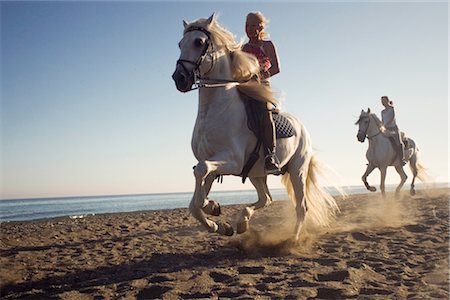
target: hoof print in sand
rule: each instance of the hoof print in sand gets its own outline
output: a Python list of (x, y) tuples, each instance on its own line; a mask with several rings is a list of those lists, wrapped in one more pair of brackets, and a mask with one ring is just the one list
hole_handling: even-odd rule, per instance
[(317, 294), (316, 298), (321, 299), (342, 299), (342, 292), (344, 292), (340, 289), (326, 288), (318, 288), (317, 290)]
[(261, 267), (239, 267), (238, 270), (239, 274), (260, 274), (264, 272), (265, 268), (264, 266), (259, 266)]
[(369, 236), (363, 233), (359, 232), (352, 232), (351, 234), (352, 238), (358, 241), (374, 241), (372, 240), (374, 239)]
[(372, 288), (363, 288), (360, 290), (360, 294), (363, 295), (388, 295), (394, 293), (391, 291), (382, 289)]
[(137, 294), (137, 299), (158, 299), (162, 298), (162, 295), (172, 289), (169, 287), (157, 285), (155, 285), (148, 288), (146, 288), (139, 292), (138, 296)]
[(332, 272), (327, 274), (317, 274), (317, 280), (320, 281), (343, 281), (348, 278), (349, 278), (350, 275), (348, 271), (347, 270), (343, 270), (343, 271)]
[(168, 281), (173, 281), (172, 279), (166, 276), (162, 275), (158, 275), (156, 276), (152, 276), (154, 277), (150, 278), (150, 282), (155, 283), (167, 282)]
[(224, 282), (231, 281), (233, 278), (233, 276), (224, 273), (216, 272), (210, 272), (210, 277), (216, 282)]
[(425, 226), (421, 224), (416, 224), (414, 225), (406, 225), (405, 228), (407, 231), (415, 233), (426, 232), (428, 228)]

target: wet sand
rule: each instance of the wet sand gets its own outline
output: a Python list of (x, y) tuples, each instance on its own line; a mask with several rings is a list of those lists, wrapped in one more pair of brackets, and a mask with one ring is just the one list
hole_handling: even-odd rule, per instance
[[(1, 234), (0, 257), (1, 269), (1, 295), (3, 299), (155, 299), (229, 298), (248, 299), (442, 299), (449, 299), (449, 189), (420, 190), (414, 198), (405, 193), (398, 200), (390, 193), (385, 201), (376, 194), (353, 195), (346, 199), (338, 199), (341, 212), (330, 228), (317, 229), (306, 226), (298, 246), (286, 241), (293, 229), (294, 213), (290, 201), (278, 201), (256, 213), (251, 222), (251, 230), (241, 236), (225, 237), (206, 232), (189, 213), (188, 209), (98, 215), (79, 219), (61, 218), (37, 221), (0, 223)], [(214, 219), (232, 221), (243, 205), (224, 206), (221, 216)]]

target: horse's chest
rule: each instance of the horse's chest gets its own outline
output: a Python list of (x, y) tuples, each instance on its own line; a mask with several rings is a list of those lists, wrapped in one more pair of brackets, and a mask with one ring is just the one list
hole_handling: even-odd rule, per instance
[(200, 160), (205, 160), (215, 155), (216, 153), (225, 151), (223, 150), (229, 148), (232, 142), (232, 137), (227, 129), (227, 126), (221, 125), (213, 120), (198, 120), (195, 125), (191, 143), (193, 152), (196, 157)]

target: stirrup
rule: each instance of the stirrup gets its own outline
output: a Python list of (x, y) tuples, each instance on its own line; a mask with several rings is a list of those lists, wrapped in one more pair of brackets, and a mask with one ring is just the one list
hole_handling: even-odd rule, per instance
[(277, 175), (281, 174), (281, 169), (279, 168), (279, 164), (277, 159), (274, 154), (270, 154), (265, 157), (265, 170), (266, 174)]

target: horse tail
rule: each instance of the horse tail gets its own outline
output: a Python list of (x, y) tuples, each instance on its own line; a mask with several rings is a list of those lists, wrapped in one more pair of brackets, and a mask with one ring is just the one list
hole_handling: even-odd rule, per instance
[(430, 177), (426, 170), (426, 169), (422, 164), (418, 163), (417, 163), (416, 167), (418, 172), (417, 175), (418, 178), (423, 182), (428, 182), (430, 181)]
[[(290, 174), (287, 171), (282, 177), (282, 182), (285, 186), (289, 197), (294, 205), (300, 205), (297, 200), (298, 194), (297, 196), (291, 180), (300, 180), (304, 182), (303, 187), (303, 193), (307, 208), (306, 219), (311, 220), (314, 225), (323, 226), (328, 227), (334, 219), (339, 210), (339, 208), (334, 198), (318, 183), (318, 175), (323, 175), (323, 165), (318, 161), (314, 155), (310, 159), (307, 168), (306, 174), (302, 174), (302, 169), (298, 170), (298, 176), (295, 174)], [(306, 176), (305, 180), (301, 179)], [(297, 178), (290, 178), (293, 176)]]
[[(310, 160), (306, 180), (305, 196), (308, 212), (307, 214), (315, 224), (328, 227), (339, 211), (339, 208), (333, 196), (320, 185), (318, 181), (318, 176), (324, 177), (324, 165), (313, 155)], [(342, 193), (338, 188), (338, 192)]]
[(424, 183), (428, 183), (432, 181), (432, 180), (431, 176), (427, 173), (427, 169), (419, 162), (419, 149), (416, 145), (414, 148), (414, 153), (410, 160), (410, 167), (412, 174), (418, 176), (416, 177)]

